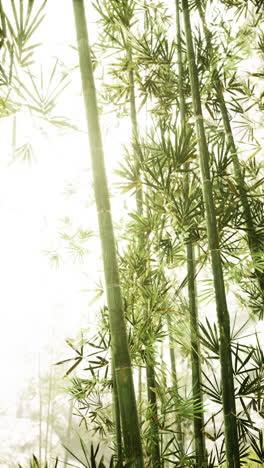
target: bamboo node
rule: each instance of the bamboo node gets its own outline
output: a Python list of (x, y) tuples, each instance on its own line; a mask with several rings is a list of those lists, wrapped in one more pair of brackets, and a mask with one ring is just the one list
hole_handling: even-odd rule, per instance
[(203, 115), (199, 114), (201, 115), (198, 115), (194, 116), (195, 120), (199, 120), (199, 119), (203, 120)]
[(120, 284), (116, 283), (109, 283), (111, 284), (107, 284), (107, 288), (115, 288), (115, 287), (119, 288), (120, 286)]
[(230, 411), (229, 413), (225, 414), (226, 417), (230, 416), (234, 416), (236, 419), (236, 414), (234, 412)]

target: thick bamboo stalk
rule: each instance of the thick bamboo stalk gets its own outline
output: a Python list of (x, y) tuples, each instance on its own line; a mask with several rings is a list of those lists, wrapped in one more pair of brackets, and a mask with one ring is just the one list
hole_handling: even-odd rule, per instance
[[(260, 254), (260, 247), (258, 241), (255, 227), (248, 198), (244, 179), (239, 160), (238, 153), (234, 137), (226, 104), (223, 92), (224, 88), (220, 78), (217, 74), (216, 76), (215, 83), (215, 87), (223, 122), (224, 128), (232, 159), (235, 180), (237, 184), (237, 188), (240, 198), (243, 210), (243, 215), (245, 222), (247, 233), (247, 240), (253, 262), (253, 264), (256, 253)], [(210, 48), (210, 41), (211, 33), (206, 22), (205, 14), (199, 0), (198, 7), (199, 15), (203, 26), (204, 32), (208, 47)], [(256, 278), (263, 293), (264, 293), (264, 273), (255, 268), (254, 272)]]
[(110, 202), (105, 169), (102, 143), (93, 73), (83, 0), (73, 0), (73, 4), (77, 38), (83, 92), (90, 145), (94, 183), (94, 188), (102, 250), (110, 325), (112, 349), (115, 366), (115, 375), (119, 401), (126, 461), (130, 462), (132, 467), (144, 467), (136, 403), (132, 372), (127, 340), (126, 330), (121, 293), (114, 235), (112, 222)]
[[(190, 318), (191, 340), (191, 355), (192, 377), (192, 393), (196, 404), (198, 403), (202, 411), (203, 407), (203, 398), (201, 374), (201, 365), (199, 343), (199, 336), (198, 313), (197, 309), (195, 272), (194, 251), (193, 244), (190, 238), (189, 232), (186, 246), (188, 285), (189, 313)], [(179, 92), (180, 114), (183, 131), (186, 129), (186, 110), (185, 99), (183, 89), (183, 66), (181, 44), (180, 6), (179, 0), (175, 0), (176, 8), (177, 51), (178, 60)], [(203, 412), (199, 416), (195, 415), (193, 419), (195, 451), (197, 464), (198, 468), (202, 468), (207, 466), (207, 461), (205, 443), (205, 438), (203, 430), (204, 423)], [(185, 165), (186, 173), (184, 188), (186, 203), (188, 203), (189, 181), (188, 171), (190, 166), (187, 164)]]
[(115, 437), (117, 453), (117, 463), (120, 468), (123, 466), (123, 457), (122, 436), (121, 427), (120, 412), (118, 396), (116, 381), (114, 367), (115, 369), (113, 357), (112, 360), (112, 373), (113, 385), (112, 390), (113, 410), (113, 414), (115, 426)]
[(237, 429), (236, 412), (231, 350), (230, 335), (230, 321), (228, 312), (219, 244), (215, 209), (213, 197), (209, 163), (209, 154), (205, 134), (202, 111), (199, 85), (197, 69), (195, 59), (192, 37), (192, 33), (189, 10), (188, 0), (182, 0), (183, 15), (184, 19), (187, 50), (192, 96), (193, 109), (196, 122), (196, 129), (199, 151), (200, 167), (202, 182), (203, 197), (205, 206), (208, 242), (211, 258), (214, 282), (217, 313), (220, 336), (220, 355), (221, 377), (224, 418), (225, 438), (227, 464), (228, 468), (238, 468), (240, 464), (239, 461), (239, 453)]

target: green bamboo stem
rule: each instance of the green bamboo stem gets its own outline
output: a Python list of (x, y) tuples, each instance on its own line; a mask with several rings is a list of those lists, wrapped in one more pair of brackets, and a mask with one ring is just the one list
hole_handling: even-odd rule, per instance
[[(239, 160), (238, 153), (234, 137), (226, 104), (224, 96), (224, 88), (220, 78), (217, 74), (216, 76), (215, 83), (216, 92), (220, 108), (222, 119), (227, 140), (232, 158), (235, 179), (243, 210), (243, 214), (247, 231), (247, 239), (253, 263), (256, 253), (259, 253), (260, 248), (258, 243), (256, 231), (247, 194), (247, 191), (245, 187), (245, 183)], [(204, 11), (199, 0), (198, 7), (199, 15), (202, 23), (205, 37), (209, 48), (211, 47), (211, 40), (210, 42), (211, 33), (207, 25)], [(254, 270), (255, 276), (263, 293), (264, 293), (264, 273), (255, 268)]]
[(175, 350), (174, 346), (173, 339), (170, 328), (170, 323), (169, 319), (167, 319), (168, 329), (169, 343), (170, 359), (172, 379), (172, 383), (174, 388), (175, 398), (175, 406), (177, 438), (178, 440), (180, 450), (184, 453), (184, 435), (182, 427), (182, 420), (179, 414), (178, 413), (178, 409), (177, 407), (178, 403), (177, 398), (179, 394), (178, 386), (178, 382), (176, 366), (176, 361)]
[[(187, 279), (188, 290), (191, 339), (191, 356), (192, 378), (192, 393), (196, 404), (198, 403), (202, 412), (203, 406), (203, 398), (201, 374), (201, 365), (199, 343), (199, 334), (198, 315), (196, 295), (195, 264), (193, 244), (191, 240), (191, 233), (188, 233), (188, 239), (186, 243), (187, 269), (188, 281)], [(183, 87), (183, 65), (181, 45), (180, 5), (179, 0), (175, 0), (176, 8), (177, 53), (178, 59), (179, 92), (180, 114), (183, 131), (186, 129), (186, 108)], [(205, 444), (205, 438), (203, 430), (204, 422), (203, 413), (201, 412), (200, 416), (194, 415), (193, 421), (195, 450), (197, 465), (198, 468), (202, 468), (207, 466), (207, 460)], [(188, 171), (189, 165), (185, 164), (186, 175), (184, 183), (184, 188), (186, 203), (188, 205), (189, 181)]]
[[(220, 80), (217, 80), (218, 88), (218, 98), (222, 116), (225, 131), (230, 150), (231, 151), (235, 178), (237, 184), (237, 188), (240, 198), (243, 210), (243, 214), (246, 226), (247, 240), (253, 262), (254, 264), (255, 255), (260, 253), (260, 249), (258, 241), (255, 227), (248, 198), (244, 179), (239, 161), (236, 145), (234, 139), (226, 105), (223, 94), (223, 91)], [(263, 293), (264, 293), (264, 273), (255, 268), (254, 269), (254, 273), (256, 278)]]
[(122, 436), (121, 427), (120, 412), (118, 396), (116, 381), (114, 367), (115, 369), (113, 357), (112, 360), (112, 376), (113, 382), (112, 393), (113, 407), (114, 405), (113, 412), (115, 427), (115, 437), (117, 452), (117, 460), (118, 466), (122, 467), (123, 465), (123, 457)]
[(176, 34), (177, 56), (178, 77), (179, 99), (179, 105), (181, 122), (184, 130), (185, 130), (186, 118), (186, 108), (184, 95), (183, 78), (183, 70), (182, 47), (181, 29), (180, 18), (180, 5), (179, 0), (175, 0), (176, 16)]
[(119, 401), (123, 436), (126, 461), (131, 463), (132, 467), (142, 468), (144, 466), (138, 419), (131, 364), (128, 347), (119, 276), (114, 234), (112, 222), (110, 202), (105, 168), (101, 134), (99, 120), (95, 87), (90, 52), (83, 0), (73, 0), (73, 5), (76, 29), (83, 92), (90, 146), (94, 183), (94, 188), (101, 242), (109, 315), (112, 346), (112, 353), (115, 365), (115, 375)]
[[(160, 449), (161, 453), (163, 453), (167, 443), (168, 443), (169, 439), (168, 434), (166, 434), (162, 429), (160, 436)], [(161, 426), (162, 428), (166, 427), (167, 421), (168, 421), (168, 417), (166, 416), (170, 416), (164, 411), (163, 410), (163, 401), (161, 401)], [(165, 368), (164, 355), (164, 344), (162, 341), (160, 345), (159, 356), (160, 354), (159, 359), (160, 365), (162, 369)], [(163, 370), (161, 374), (161, 383), (164, 390), (168, 387), (167, 379), (167, 375), (166, 371)], [(162, 457), (161, 462), (161, 467), (163, 468), (166, 466), (166, 462), (165, 457)]]
[[(155, 417), (151, 416), (152, 431), (153, 435), (151, 442), (151, 460), (152, 468), (161, 468), (160, 459), (158, 420), (158, 412), (156, 395), (155, 391), (151, 390), (150, 386), (155, 389), (155, 373), (154, 366), (150, 363), (146, 363), (147, 387), (148, 402), (151, 408), (151, 413)], [(141, 151), (138, 140), (139, 134), (138, 130), (137, 115), (135, 94), (134, 71), (132, 65), (133, 58), (131, 45), (128, 42), (128, 47), (127, 58), (130, 65), (129, 69), (130, 111), (132, 129), (132, 133), (135, 143), (137, 151)], [(143, 215), (143, 191), (140, 179), (140, 171), (136, 160), (136, 167), (138, 178), (138, 186), (136, 192), (137, 211), (139, 215)], [(144, 238), (139, 239), (139, 248), (145, 251)], [(148, 266), (146, 263), (145, 267), (147, 271)]]
[(192, 37), (192, 33), (189, 10), (188, 0), (182, 0), (182, 4), (185, 28), (188, 61), (191, 86), (193, 107), (196, 124), (196, 129), (199, 151), (200, 167), (202, 182), (203, 197), (205, 206), (208, 242), (211, 258), (214, 282), (217, 313), (220, 336), (220, 355), (221, 375), (222, 393), (224, 417), (225, 439), (227, 464), (228, 468), (236, 468), (240, 467), (236, 415), (236, 411), (233, 376), (230, 336), (230, 321), (227, 305), (223, 274), (219, 245), (216, 216), (212, 190), (209, 162), (209, 155), (205, 133), (202, 111), (199, 85), (197, 69), (195, 59)]
[[(177, 375), (176, 368), (176, 363), (175, 350), (172, 343), (170, 345), (170, 358), (171, 366), (172, 380), (173, 386), (175, 390), (175, 395), (179, 396), (178, 385)], [(182, 427), (182, 421), (181, 416), (177, 414), (177, 404), (175, 404), (176, 416), (176, 424), (177, 432), (179, 447), (183, 455), (184, 451), (184, 433)]]
[(141, 427), (142, 421), (142, 385), (142, 368), (143, 367), (139, 366), (138, 371), (138, 393), (139, 415), (139, 423)]
[[(130, 43), (128, 42), (127, 60), (130, 65), (128, 76), (129, 78), (129, 89), (130, 111), (130, 115), (132, 127), (132, 134), (136, 147), (137, 151), (140, 151), (140, 147), (138, 139), (139, 137), (137, 118), (136, 102), (135, 95), (134, 71), (132, 67), (132, 62), (133, 58), (132, 53), (132, 49)], [(140, 216), (143, 212), (143, 194), (142, 185), (140, 179), (140, 171), (139, 166), (137, 161), (135, 161), (136, 166), (136, 170), (138, 178), (138, 186), (136, 190), (136, 196), (137, 210)]]
[(197, 467), (202, 468), (207, 467), (207, 460), (205, 444), (205, 438), (203, 428), (204, 428), (203, 405), (203, 395), (202, 388), (201, 367), (199, 337), (198, 310), (197, 312), (197, 296), (196, 292), (194, 248), (192, 243), (187, 243), (187, 260), (188, 282), (188, 290), (190, 313), (191, 346), (192, 383), (192, 393), (196, 404), (199, 404), (201, 412), (199, 415), (194, 415), (193, 423), (194, 427), (194, 436)]
[(155, 391), (156, 386), (155, 377), (155, 373), (153, 365), (147, 363), (146, 367), (147, 390), (149, 409), (151, 425), (151, 442), (150, 446), (151, 456), (151, 464), (152, 468), (161, 468), (161, 464), (159, 444), (159, 429), (158, 416), (157, 399)]

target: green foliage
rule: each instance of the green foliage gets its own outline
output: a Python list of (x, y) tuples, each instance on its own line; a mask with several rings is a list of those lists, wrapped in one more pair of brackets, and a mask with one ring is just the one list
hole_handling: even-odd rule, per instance
[(110, 462), (106, 465), (104, 462), (104, 456), (98, 457), (99, 447), (100, 449), (100, 444), (98, 444), (95, 448), (92, 442), (91, 446), (90, 444), (89, 450), (87, 446), (87, 445), (81, 437), (80, 436), (79, 440), (83, 455), (83, 458), (80, 458), (72, 452), (69, 448), (65, 447), (65, 448), (74, 459), (80, 463), (82, 467), (89, 468), (111, 468), (118, 467), (118, 465), (114, 464), (114, 456), (112, 456)]
[(57, 58), (49, 75), (45, 77), (43, 70), (41, 69), (39, 77), (36, 77), (29, 69), (23, 77), (23, 81), (17, 76), (15, 79), (14, 88), (20, 100), (19, 105), (27, 108), (35, 114), (39, 118), (44, 119), (53, 125), (60, 127), (76, 129), (76, 127), (68, 122), (64, 117), (54, 115), (57, 99), (62, 94), (69, 84), (68, 72), (63, 74), (58, 70), (59, 66), (59, 61)]
[(33, 44), (29, 45), (28, 43), (31, 39), (34, 33), (40, 25), (44, 17), (44, 11), (47, 1), (45, 0), (37, 7), (33, 7), (37, 2), (28, 0), (27, 4), (27, 8), (25, 8), (25, 2), (20, 2), (17, 8), (15, 0), (11, 0), (11, 4), (13, 16), (12, 19), (5, 15), (5, 19), (7, 24), (7, 28), (12, 39), (12, 44), (15, 56), (20, 65), (25, 68), (30, 66), (34, 62), (32, 61), (34, 50), (41, 44)]
[[(41, 466), (42, 466), (40, 462), (34, 454), (33, 453), (32, 458), (29, 462), (29, 468), (41, 468)], [(58, 466), (59, 461), (58, 458), (56, 458), (55, 463), (51, 465), (52, 464), (48, 464), (46, 461), (43, 468), (57, 468)], [(23, 467), (21, 466), (23, 465), (19, 464), (18, 465), (19, 468), (26, 468), (25, 466)]]
[(32, 43), (32, 38), (44, 19), (45, 13), (44, 13), (47, 0), (43, 1), (36, 6), (36, 2), (29, 0), (26, 2), (15, 2), (15, 0), (10, 1), (7, 9), (4, 2), (0, 1), (0, 55), (1, 59), (0, 72), (0, 79), (1, 91), (0, 101), (1, 105), (0, 110), (0, 116), (7, 116), (17, 111), (18, 105), (16, 98), (12, 98), (12, 92), (15, 79), (18, 77), (18, 70), (24, 70), (33, 64), (35, 50), (41, 45), (38, 43)]

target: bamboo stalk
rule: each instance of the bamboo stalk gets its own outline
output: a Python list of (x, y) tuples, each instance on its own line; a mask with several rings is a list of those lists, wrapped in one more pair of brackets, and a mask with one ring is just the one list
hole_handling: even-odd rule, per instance
[(114, 367), (115, 369), (113, 357), (112, 360), (112, 376), (113, 382), (112, 393), (113, 407), (114, 405), (113, 412), (115, 427), (115, 437), (117, 452), (117, 463), (120, 468), (123, 466), (123, 455), (122, 438), (121, 425), (120, 416), (120, 412), (118, 396), (116, 381)]
[[(237, 184), (237, 188), (240, 198), (243, 210), (243, 214), (246, 225), (247, 240), (253, 263), (256, 253), (260, 253), (260, 247), (258, 241), (255, 227), (248, 198), (244, 179), (239, 161), (236, 145), (234, 139), (226, 105), (220, 80), (217, 80), (218, 85), (218, 89), (217, 93), (223, 121), (224, 127), (232, 158), (235, 178)], [(256, 268), (254, 268), (254, 273), (263, 294), (264, 292), (264, 273)]]
[(203, 408), (203, 393), (202, 389), (201, 366), (200, 354), (199, 333), (197, 302), (197, 296), (196, 292), (194, 250), (192, 243), (187, 243), (187, 260), (188, 282), (188, 290), (190, 313), (191, 346), (192, 379), (192, 392), (196, 405), (198, 402), (201, 412), (200, 416), (194, 415), (193, 421), (194, 429), (195, 451), (196, 453), (197, 467), (207, 467), (207, 459), (205, 445), (205, 437), (203, 429), (204, 425)]
[[(134, 76), (134, 72), (132, 67), (130, 67), (129, 72), (129, 89), (130, 111), (130, 116), (132, 127), (132, 137), (134, 138), (136, 149), (140, 152), (140, 148), (138, 139), (139, 135), (138, 131), (137, 114), (136, 108), (135, 89)], [(143, 192), (141, 183), (140, 178), (140, 172), (138, 164), (136, 160), (136, 169), (138, 177), (139, 182), (138, 186), (136, 190), (136, 195), (137, 211), (140, 216), (143, 212)], [(128, 42), (128, 46), (127, 59), (129, 64), (132, 64), (132, 49), (130, 44)]]
[(141, 428), (142, 422), (142, 369), (141, 364), (138, 368), (138, 406), (139, 422)]
[(73, 0), (73, 4), (81, 74), (84, 99), (92, 162), (94, 182), (94, 188), (102, 250), (110, 324), (110, 328), (115, 369), (115, 375), (119, 401), (126, 461), (131, 463), (132, 467), (142, 468), (144, 466), (136, 404), (132, 372), (127, 340), (126, 330), (121, 293), (114, 235), (112, 222), (110, 202), (105, 169), (102, 143), (93, 73), (83, 0)]
[[(189, 305), (189, 311), (191, 335), (191, 355), (192, 377), (192, 393), (196, 404), (198, 403), (202, 412), (203, 406), (203, 396), (201, 374), (201, 365), (199, 343), (199, 334), (198, 315), (196, 295), (195, 264), (193, 244), (191, 238), (191, 234), (189, 231), (186, 246), (187, 268), (188, 279), (187, 280)], [(181, 44), (180, 6), (179, 0), (175, 0), (176, 8), (177, 51), (178, 61), (179, 91), (180, 113), (182, 126), (184, 132), (186, 129), (186, 108), (183, 87), (183, 66)], [(196, 459), (198, 468), (202, 468), (207, 466), (207, 460), (205, 444), (205, 438), (203, 430), (204, 423), (203, 412), (200, 416), (194, 415), (193, 419), (194, 439)], [(188, 170), (189, 166), (186, 162), (185, 166), (186, 174), (184, 182), (184, 188), (186, 204), (188, 204), (189, 182)]]
[(179, 0), (175, 0), (176, 16), (176, 34), (177, 56), (178, 78), (179, 96), (179, 106), (181, 121), (184, 130), (185, 130), (186, 118), (186, 110), (183, 85), (183, 70), (182, 47), (181, 29), (180, 18), (180, 5)]
[(151, 457), (151, 464), (152, 468), (161, 468), (161, 464), (159, 444), (159, 429), (158, 416), (157, 399), (155, 391), (156, 386), (155, 377), (155, 373), (153, 365), (147, 363), (146, 366), (147, 391), (148, 398), (149, 410), (151, 425), (151, 441), (150, 445)]
[[(241, 168), (236, 145), (225, 100), (223, 92), (224, 88), (220, 78), (217, 73), (216, 75), (215, 83), (216, 93), (220, 108), (222, 119), (227, 140), (232, 158), (235, 179), (237, 184), (237, 188), (240, 198), (243, 210), (243, 214), (246, 225), (247, 235), (247, 240), (251, 255), (252, 260), (254, 263), (254, 257), (256, 253), (259, 253), (260, 247), (258, 241), (255, 227), (248, 198), (243, 175)], [(208, 47), (210, 47), (210, 39), (211, 33), (206, 22), (205, 14), (199, 0), (198, 7), (199, 15), (203, 26), (204, 32)], [(255, 268), (254, 270), (255, 276), (258, 281), (261, 290), (264, 294), (264, 273)]]
[(167, 319), (168, 329), (169, 342), (170, 360), (171, 365), (172, 383), (175, 390), (174, 389), (175, 397), (175, 405), (176, 423), (177, 437), (180, 449), (183, 455), (184, 452), (184, 435), (182, 427), (182, 420), (180, 416), (177, 411), (177, 398), (179, 394), (178, 386), (178, 382), (176, 366), (176, 361), (175, 350), (172, 336), (170, 328), (170, 324), (169, 319)]
[(230, 336), (230, 321), (227, 305), (223, 274), (219, 245), (216, 216), (212, 190), (209, 162), (209, 155), (203, 121), (198, 75), (195, 59), (193, 44), (188, 0), (182, 0), (183, 15), (184, 19), (188, 61), (191, 86), (193, 107), (196, 124), (196, 129), (199, 151), (200, 167), (202, 182), (203, 197), (205, 205), (208, 242), (211, 258), (215, 292), (216, 303), (218, 322), (220, 334), (220, 354), (221, 378), (224, 419), (226, 454), (227, 464), (228, 468), (236, 468), (240, 467), (236, 415), (236, 410), (233, 375)]
[[(152, 468), (161, 468), (159, 441), (158, 412), (157, 401), (155, 390), (156, 386), (155, 379), (155, 370), (153, 365), (148, 361), (146, 365), (147, 387), (147, 392), (148, 400), (151, 410), (151, 422), (153, 435), (150, 442), (151, 448), (151, 464)], [(130, 113), (132, 128), (132, 134), (135, 141), (136, 149), (140, 151), (139, 141), (138, 140), (139, 134), (138, 130), (137, 115), (135, 93), (134, 72), (132, 66), (130, 66), (129, 73), (129, 79)], [(136, 167), (139, 183), (136, 192), (137, 211), (139, 215), (143, 215), (143, 191), (140, 179), (140, 169), (136, 160)], [(131, 64), (133, 59), (132, 52), (132, 47), (128, 41), (128, 50), (127, 55), (128, 63)], [(139, 248), (145, 251), (144, 239), (139, 239)], [(146, 262), (145, 269), (147, 270), (148, 266)], [(150, 387), (154, 389), (152, 391)]]

